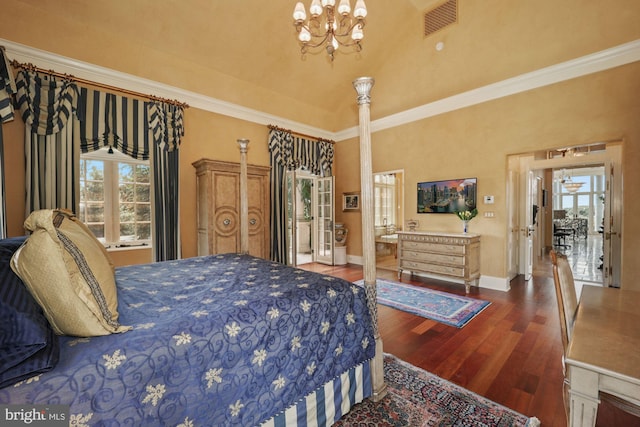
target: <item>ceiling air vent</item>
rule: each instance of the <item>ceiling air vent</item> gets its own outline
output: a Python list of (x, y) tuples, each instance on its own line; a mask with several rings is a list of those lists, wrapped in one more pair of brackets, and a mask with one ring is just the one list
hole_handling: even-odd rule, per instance
[(424, 17), (424, 37), (428, 36), (457, 21), (457, 0), (449, 0), (439, 6), (429, 11), (425, 12)]

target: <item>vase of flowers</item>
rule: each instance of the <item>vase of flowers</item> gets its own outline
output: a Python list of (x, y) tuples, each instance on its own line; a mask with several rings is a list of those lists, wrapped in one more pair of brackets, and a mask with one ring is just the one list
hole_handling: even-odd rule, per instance
[(477, 214), (478, 213), (477, 208), (473, 208), (475, 209), (469, 210), (456, 211), (457, 216), (462, 220), (463, 224), (463, 231), (465, 234), (468, 233), (469, 227), (469, 223)]

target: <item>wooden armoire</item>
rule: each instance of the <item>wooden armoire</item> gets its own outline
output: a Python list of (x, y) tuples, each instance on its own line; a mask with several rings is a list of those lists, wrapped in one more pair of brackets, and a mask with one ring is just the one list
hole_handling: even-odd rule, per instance
[[(240, 199), (240, 163), (206, 159), (201, 159), (193, 163), (196, 171), (197, 223), (198, 255), (205, 255), (223, 253), (237, 253), (241, 252), (240, 219), (241, 212)], [(270, 198), (269, 176), (270, 166), (247, 165), (248, 215), (249, 243), (249, 254), (268, 259), (270, 248), (269, 240), (270, 228), (269, 220)]]

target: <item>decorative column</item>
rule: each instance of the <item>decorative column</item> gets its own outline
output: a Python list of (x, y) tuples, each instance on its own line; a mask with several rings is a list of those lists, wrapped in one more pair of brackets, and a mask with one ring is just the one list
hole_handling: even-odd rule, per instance
[(248, 139), (238, 139), (237, 142), (238, 143), (241, 155), (240, 164), (240, 223), (241, 247), (240, 254), (249, 254), (249, 235), (248, 212), (248, 193), (247, 160), (247, 152), (249, 141)]
[(375, 250), (374, 207), (374, 195), (372, 165), (370, 124), (370, 91), (374, 83), (374, 79), (369, 77), (362, 77), (353, 81), (353, 85), (358, 95), (357, 100), (359, 107), (360, 168), (361, 172), (361, 198), (362, 236), (364, 280), (364, 287), (367, 298), (367, 302), (374, 328), (374, 334), (376, 350), (375, 357), (372, 363), (373, 400), (378, 401), (386, 395), (387, 391), (384, 380), (383, 361), (383, 347), (381, 338), (379, 334), (377, 310), (376, 275)]

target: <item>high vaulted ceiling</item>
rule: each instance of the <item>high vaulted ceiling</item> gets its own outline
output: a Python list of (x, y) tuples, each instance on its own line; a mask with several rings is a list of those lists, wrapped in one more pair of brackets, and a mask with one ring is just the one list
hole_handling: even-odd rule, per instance
[[(292, 120), (334, 131), (353, 125), (357, 120), (353, 79), (370, 75), (377, 80), (372, 93), (372, 118), (382, 117), (495, 82), (601, 50), (640, 37), (637, 22), (640, 9), (637, 0), (618, 0), (604, 14), (601, 2), (585, 2), (581, 0), (459, 0), (458, 22), (428, 37), (423, 36), (423, 12), (441, 4), (445, 0), (366, 0), (368, 11), (362, 52), (357, 54), (338, 53), (331, 63), (325, 53), (301, 57), (292, 16), (295, 0), (48, 0), (5, 0), (4, 17), (0, 17), (0, 37), (79, 60), (121, 71)], [(434, 48), (439, 41), (444, 43), (442, 51)], [(303, 0), (307, 8), (311, 0)]]

